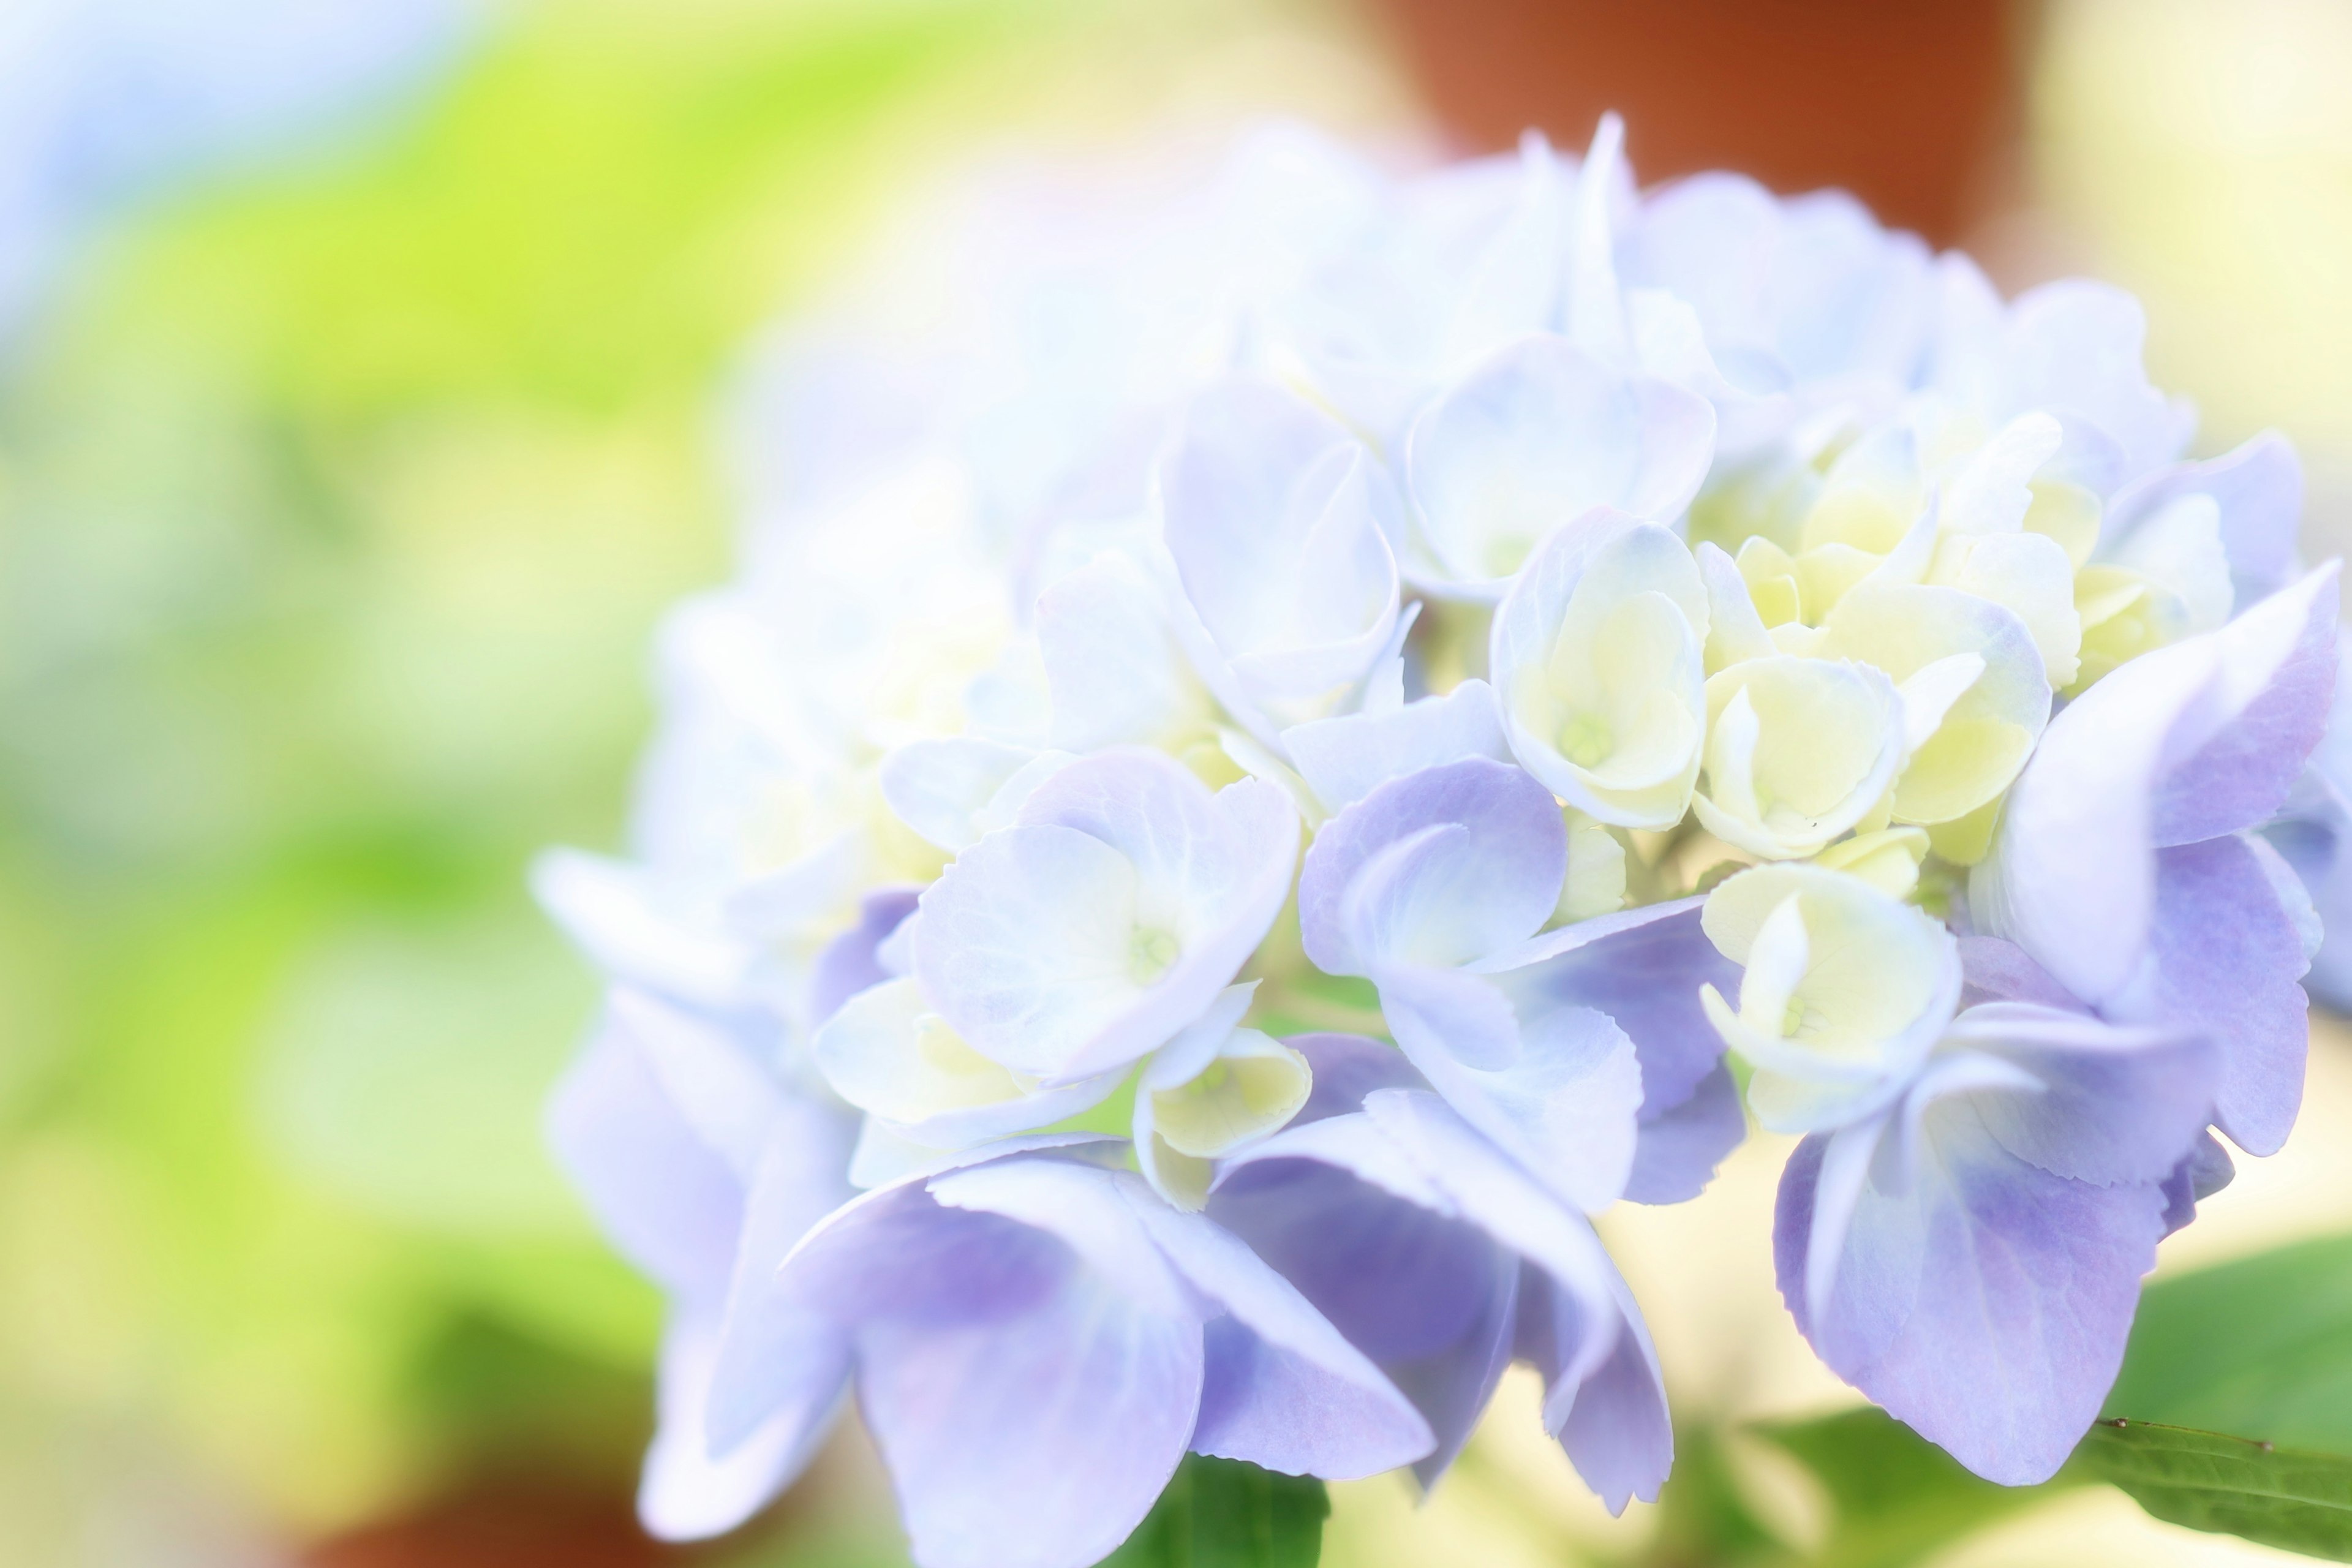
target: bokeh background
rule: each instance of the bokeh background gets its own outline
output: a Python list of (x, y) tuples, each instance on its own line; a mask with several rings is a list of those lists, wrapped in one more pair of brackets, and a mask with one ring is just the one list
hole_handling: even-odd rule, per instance
[[(660, 608), (729, 570), (731, 393), (763, 328), (813, 300), (921, 192), (988, 158), (1219, 136), (1272, 112), (1361, 135), (1503, 146), (1529, 121), (1578, 146), (1601, 108), (1622, 108), (1644, 177), (1727, 163), (1792, 190), (1841, 183), (1936, 240), (1974, 248), (2006, 286), (2090, 271), (2143, 294), (2156, 378), (2202, 405), (2204, 452), (2277, 425), (2305, 454), (2315, 553), (2352, 536), (2352, 8), (2334, 0), (0, 0), (0, 1568), (598, 1568), (667, 1563), (854, 1568), (903, 1562), (883, 1480), (853, 1431), (771, 1515), (728, 1542), (665, 1554), (628, 1521), (657, 1304), (600, 1246), (541, 1152), (538, 1103), (591, 1007), (591, 982), (526, 900), (522, 869), (544, 843), (614, 843), (647, 710), (643, 653)], [(1653, 1315), (1683, 1417), (1718, 1423), (1830, 1408), (1853, 1397), (1812, 1364), (1770, 1291), (1766, 1237), (1779, 1146), (1751, 1144), (1698, 1204), (1611, 1215), (1604, 1226)], [(1336, 1489), (1328, 1563), (1556, 1565), (1635, 1551), (1657, 1521), (1602, 1516), (1537, 1432), (1532, 1388), (1512, 1384), (1459, 1469), (1423, 1508), (1394, 1479)], [(2166, 1248), (2168, 1270), (2352, 1227), (2352, 1040), (2320, 1024), (2305, 1124)], [(2156, 1524), (2098, 1489), (2070, 1493), (1957, 1549), (1948, 1563), (2258, 1562), (2277, 1554)], [(1723, 1458), (1758, 1513), (1801, 1540), (1820, 1502), (1766, 1448), (1732, 1443)]]

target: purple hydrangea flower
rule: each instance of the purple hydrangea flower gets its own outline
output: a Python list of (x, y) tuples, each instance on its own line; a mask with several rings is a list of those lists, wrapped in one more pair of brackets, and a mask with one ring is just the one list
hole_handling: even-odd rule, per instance
[(1425, 1487), (1451, 1466), (1514, 1357), (1533, 1363), (1545, 1377), (1544, 1425), (1613, 1513), (1635, 1497), (1654, 1501), (1672, 1460), (1672, 1436), (1658, 1363), (1636, 1304), (1586, 1220), (1448, 1107), (1392, 1049), (1360, 1037), (1319, 1036), (1292, 1041), (1316, 1066), (1317, 1095), (1291, 1128), (1228, 1163), (1209, 1212), (1282, 1272), (1405, 1392), (1436, 1433), (1436, 1445), (1413, 1468)]
[(1171, 1208), (1140, 1178), (1104, 1162), (1118, 1145), (1069, 1134), (877, 1188), (828, 1215), (782, 1258), (769, 1300), (732, 1331), (767, 1346), (843, 1347), (863, 1415), (890, 1468), (917, 1562), (924, 1568), (1088, 1568), (1140, 1523), (1188, 1448), (1296, 1474), (1356, 1478), (1412, 1462), (1430, 1450), (1433, 1435), (1416, 1408), (1291, 1285), (1216, 1223)]
[(645, 1466), (638, 1509), (648, 1530), (663, 1539), (691, 1539), (729, 1531), (763, 1506), (805, 1465), (840, 1404), (848, 1369), (841, 1345), (822, 1332), (785, 1357), (723, 1355), (727, 1326), (771, 1300), (772, 1259), (852, 1194), (845, 1176), (853, 1129), (837, 1106), (780, 1084), (740, 1030), (638, 991), (614, 991), (597, 1033), (559, 1087), (549, 1110), (549, 1134), (558, 1157), (617, 1247), (667, 1292), (670, 1306), (659, 1365), (658, 1429)]
[(2327, 722), (2336, 677), (2336, 566), (2312, 573), (2218, 630), (2143, 657), (2111, 674), (2059, 714), (2011, 794), (1992, 853), (1970, 879), (1969, 909), (1983, 931), (2011, 940), (2098, 1015), (2118, 1022), (2195, 1026), (2221, 1047), (2221, 1081), (2214, 1121), (2242, 1149), (2268, 1154), (2283, 1143), (2301, 1101), (2306, 1005), (2298, 984), (2312, 952), (2308, 899), (2273, 849), (2251, 833), (2284, 806)]
[[(1695, 905), (1660, 905), (1542, 931), (1556, 907), (1566, 870), (1567, 834), (1557, 802), (1530, 775), (1510, 765), (1475, 756), (1387, 781), (1330, 819), (1309, 848), (1300, 878), (1300, 924), (1308, 957), (1328, 973), (1370, 978), (1403, 1053), (1459, 1113), (1579, 1206), (1595, 1212), (1623, 1194), (1634, 1165), (1641, 1118), (1668, 1139), (1701, 1125), (1708, 1131), (1675, 1164), (1708, 1172), (1739, 1134), (1738, 1121), (1712, 1098), (1706, 1116), (1669, 1122), (1707, 1079), (1722, 1050), (1696, 1011), (1697, 988), (1722, 965), (1696, 927)], [(1691, 1186), (1688, 1174), (1652, 1173), (1662, 1191)], [(1638, 1018), (1634, 1037), (1601, 1003)], [(1639, 963), (1646, 973), (1636, 982), (1620, 965)]]

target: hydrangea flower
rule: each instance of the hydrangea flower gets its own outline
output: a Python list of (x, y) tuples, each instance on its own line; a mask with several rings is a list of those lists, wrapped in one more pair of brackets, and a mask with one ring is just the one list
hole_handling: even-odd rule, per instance
[(1284, 1470), (1344, 1477), (1370, 1474), (1417, 1458), (1432, 1445), (1430, 1427), (1372, 1363), (1248, 1247), (1209, 1220), (1175, 1211), (1134, 1175), (1088, 1159), (1102, 1144), (1065, 1139), (879, 1186), (828, 1215), (781, 1260), (767, 1313), (790, 1320), (783, 1327), (747, 1316), (739, 1331), (799, 1356), (811, 1342), (836, 1345), (898, 1488), (913, 1549), (921, 1563), (952, 1568), (1092, 1563), (1109, 1552), (1142, 1519), (1188, 1448)]
[(1964, 257), (1934, 255), (1834, 194), (1780, 200), (1729, 174), (1639, 190), (1612, 118), (1580, 160), (1530, 137), (1515, 156), (1398, 174), (1291, 129), (1139, 207), (1081, 179), (989, 184), (964, 230), (912, 247), (947, 273), (895, 289), (954, 306), (910, 338), (867, 304), (794, 337), (751, 383), (752, 527), (743, 580), (680, 611), (662, 641), (664, 711), (629, 860), (551, 855), (541, 894), (616, 988), (607, 1023), (556, 1105), (557, 1144), (601, 1216), (675, 1302), (645, 1511), (667, 1534), (722, 1530), (784, 1483), (845, 1395), (877, 1433), (923, 1568), (1008, 1561), (1085, 1568), (1131, 1531), (1187, 1448), (1325, 1477), (1402, 1467), (1437, 1485), (1515, 1357), (1543, 1373), (1545, 1426), (1610, 1508), (1656, 1495), (1673, 1455), (1659, 1358), (1591, 1219), (1615, 1204), (1689, 1201), (1753, 1122), (1793, 1138), (1772, 1239), (1788, 1308), (1827, 1365), (1985, 1477), (2021, 1483), (2051, 1474), (2100, 1406), (2157, 1246), (2231, 1169), (2284, 1140), (2300, 1094), (2305, 966), (2332, 996), (2349, 989), (2322, 922), (2352, 898), (2333, 569), (2298, 563), (2294, 459), (2277, 437), (2188, 462), (2189, 415), (2143, 374), (2137, 305), (2098, 284), (2054, 283), (2004, 302)]

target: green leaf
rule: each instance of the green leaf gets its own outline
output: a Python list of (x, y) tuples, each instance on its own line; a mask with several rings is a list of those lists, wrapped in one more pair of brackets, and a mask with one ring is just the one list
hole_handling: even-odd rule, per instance
[(2155, 1517), (2197, 1530), (2231, 1533), (2264, 1544), (2339, 1562), (2352, 1562), (2352, 1458), (2277, 1447), (2269, 1443), (2136, 1421), (2111, 1421), (2094, 1426), (2069, 1462), (2070, 1473), (2116, 1484)]
[(1714, 1426), (1693, 1425), (1676, 1428), (1675, 1464), (1657, 1502), (1657, 1531), (1639, 1562), (1660, 1564), (1706, 1563), (1715, 1568), (1758, 1568), (1788, 1561), (1788, 1548), (1753, 1514), (1734, 1476), (1726, 1431)]
[(2251, 1436), (2289, 1447), (2352, 1455), (2352, 1237), (2308, 1242), (2158, 1282), (2145, 1291), (2121, 1373), (2105, 1405), (2106, 1415)]
[(1311, 1568), (1319, 1559), (1323, 1525), (1330, 1507), (1321, 1480), (1280, 1475), (1244, 1462), (1188, 1454), (1149, 1516), (1100, 1568)]
[(1865, 1407), (1807, 1421), (1768, 1424), (1751, 1429), (1803, 1464), (1827, 1489), (1834, 1512), (1832, 1528), (1819, 1552), (1805, 1560), (1826, 1568), (1892, 1568), (1914, 1563), (2046, 1495), (2048, 1488), (2010, 1489), (1977, 1477), (1929, 1442), (1876, 1407)]

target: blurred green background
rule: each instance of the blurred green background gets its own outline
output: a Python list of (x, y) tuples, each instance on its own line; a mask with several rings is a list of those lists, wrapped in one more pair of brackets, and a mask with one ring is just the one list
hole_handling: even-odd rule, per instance
[[(524, 897), (523, 866), (547, 842), (614, 843), (648, 716), (643, 651), (664, 604), (729, 570), (730, 484), (713, 432), (731, 375), (761, 325), (815, 292), (885, 213), (940, 172), (1002, 146), (1089, 146), (1282, 110), (1369, 132), (1427, 123), (1411, 26), (1338, 0), (531, 0), (466, 12), (439, 49), (351, 113), (308, 114), (78, 207), (0, 345), (0, 1565), (626, 1563), (665, 1561), (627, 1523), (657, 1303), (600, 1245), (541, 1152), (537, 1105), (592, 1004), (590, 981)], [(2206, 405), (2205, 450), (2273, 423), (2297, 436), (2314, 469), (2313, 531), (2335, 538), (2352, 471), (2352, 312), (2339, 282), (2352, 224), (2352, 10), (2316, 0), (2063, 0), (2020, 23), (2013, 132), (1988, 150), (1967, 233), (2008, 282), (2095, 269), (2147, 295), (2157, 376)], [(1723, 1417), (1836, 1400), (1754, 1281), (1710, 1286), (1698, 1266), (1759, 1269), (1770, 1149), (1687, 1214), (1612, 1232), (1645, 1294), (1705, 1298), (1654, 1307), (1685, 1405)], [(1559, 1562), (1653, 1527), (1598, 1521), (1514, 1428), (1481, 1442), (1435, 1503), (1413, 1513), (1401, 1488), (1339, 1490), (1329, 1562)], [(2298, 1140), (2194, 1233), (2200, 1258), (2352, 1225), (2352, 1179), (2337, 1152), (2352, 1099), (2331, 1037)], [(897, 1560), (886, 1493), (853, 1436), (766, 1522), (695, 1561), (852, 1565)], [(2075, 1510), (1985, 1561), (2068, 1560), (2066, 1530), (2127, 1531), (2137, 1561), (2252, 1561), (2257, 1549)]]

